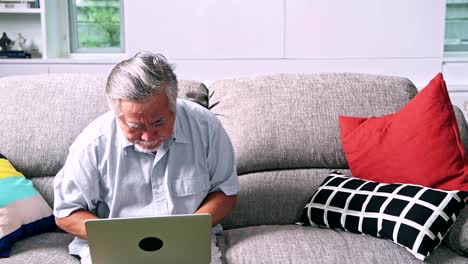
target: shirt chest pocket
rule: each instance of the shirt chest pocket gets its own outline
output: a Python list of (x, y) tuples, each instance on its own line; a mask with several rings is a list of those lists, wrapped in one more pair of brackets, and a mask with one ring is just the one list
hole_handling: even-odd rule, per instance
[(207, 194), (209, 190), (209, 181), (208, 183), (205, 179), (197, 178), (182, 178), (184, 179), (179, 179), (175, 181), (173, 188), (174, 194), (179, 197), (194, 195), (201, 194)]

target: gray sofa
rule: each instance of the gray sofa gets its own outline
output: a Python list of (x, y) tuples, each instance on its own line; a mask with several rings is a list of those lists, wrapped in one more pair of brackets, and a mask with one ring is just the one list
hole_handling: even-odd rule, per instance
[[(224, 229), (219, 244), (225, 263), (422, 263), (401, 247), (385, 239), (322, 228), (296, 225), (306, 203), (332, 169), (349, 174), (340, 139), (338, 115), (367, 116), (379, 116), (397, 111), (416, 94), (417, 90), (409, 80), (397, 77), (344, 73), (325, 73), (320, 74), (277, 74), (238, 79), (216, 81), (207, 88), (203, 84), (193, 81), (180, 81), (181, 96), (206, 106), (219, 117), (231, 138), (235, 149), (241, 190), (237, 207), (223, 222)], [(18, 170), (28, 176), (51, 207), (53, 203), (53, 178), (64, 163), (68, 147), (84, 127), (98, 115), (108, 110), (103, 95), (105, 75), (65, 74), (9, 77), (0, 78), (0, 152), (6, 156)], [(0, 263), (80, 263), (77, 259), (69, 255), (67, 246), (73, 237), (59, 230), (23, 239), (16, 243), (9, 258), (0, 259)], [(468, 263), (468, 211), (466, 207), (448, 236), (425, 262), (429, 263)], [(455, 108), (463, 143), (468, 147), (468, 127), (460, 110)]]

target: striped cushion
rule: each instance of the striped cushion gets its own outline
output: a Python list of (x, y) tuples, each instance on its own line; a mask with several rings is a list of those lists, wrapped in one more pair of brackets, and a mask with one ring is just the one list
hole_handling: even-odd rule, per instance
[(12, 246), (17, 241), (26, 237), (53, 230), (55, 229), (55, 224), (51, 209), (44, 199), (33, 186), (31, 181), (25, 178), (20, 172), (16, 171), (9, 161), (0, 153), (0, 257), (9, 257)]

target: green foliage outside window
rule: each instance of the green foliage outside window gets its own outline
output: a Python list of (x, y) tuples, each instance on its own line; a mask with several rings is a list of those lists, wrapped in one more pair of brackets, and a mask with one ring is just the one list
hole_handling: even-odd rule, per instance
[(78, 48), (120, 48), (120, 31), (121, 25), (120, 0), (83, 0), (76, 3), (77, 27), (77, 42)]

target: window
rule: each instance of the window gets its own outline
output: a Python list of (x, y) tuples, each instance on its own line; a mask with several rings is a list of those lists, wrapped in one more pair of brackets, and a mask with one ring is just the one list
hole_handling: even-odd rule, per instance
[(468, 0), (446, 0), (446, 18), (445, 37), (445, 41), (444, 50), (447, 52), (468, 52)]
[(122, 0), (69, 0), (70, 26), (70, 45), (72, 53), (119, 53), (124, 51), (123, 43)]

